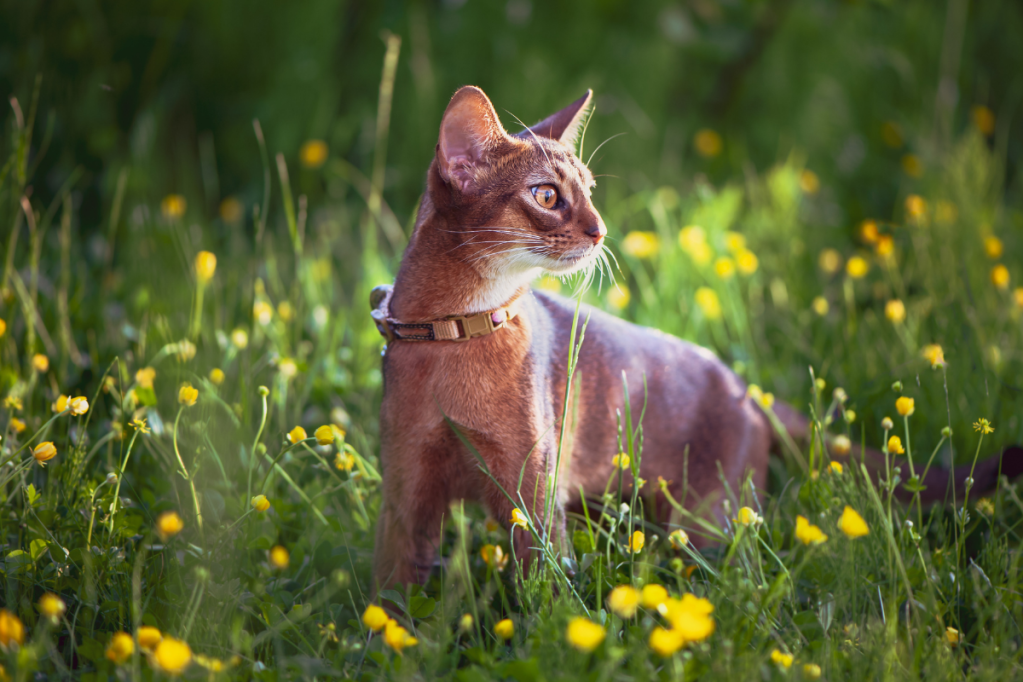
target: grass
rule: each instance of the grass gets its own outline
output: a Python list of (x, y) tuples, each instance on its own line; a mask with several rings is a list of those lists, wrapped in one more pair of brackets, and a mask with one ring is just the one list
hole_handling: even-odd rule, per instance
[[(368, 179), (341, 159), (315, 160), (297, 171), (351, 184), (359, 198), (311, 206), (291, 192), (288, 157), (263, 153), (267, 193), (258, 207), (222, 206), (220, 218), (207, 218), (183, 196), (149, 201), (118, 182), (107, 197), (109, 224), (85, 242), (76, 223), (72, 177), (52, 206), (37, 206), (29, 195), (32, 106), (0, 174), (8, 224), (0, 304), (2, 567), (0, 658), (8, 678), (151, 679), (180, 672), (187, 679), (740, 679), (761, 678), (1005, 680), (1020, 674), (1020, 530), (1023, 502), (1011, 483), (963, 508), (902, 506), (891, 498), (910, 464), (969, 462), (1023, 439), (1018, 386), (1021, 364), (1020, 211), (999, 198), (999, 160), (972, 127), (920, 180), (893, 173), (901, 201), (877, 221), (854, 239), (816, 227), (829, 193), (796, 156), (740, 183), (622, 194), (610, 179), (601, 204), (620, 267), (618, 286), (590, 287), (582, 300), (714, 348), (745, 380), (817, 417), (813, 442), (772, 463), (772, 490), (731, 489), (734, 516), (754, 523), (709, 527), (690, 518), (682, 528), (721, 539), (703, 553), (643, 519), (644, 496), (609, 492), (584, 516), (570, 518), (571, 552), (550, 545), (547, 529), (531, 527), (542, 557), (525, 576), (509, 554), (508, 522), (461, 503), (453, 505), (438, 536), (443, 565), (425, 586), (380, 594), (397, 624), (375, 634), (362, 619), (371, 603), (373, 531), (380, 502), (377, 419), (381, 388), (378, 336), (367, 313), (369, 289), (392, 278), (405, 232), (384, 201), (382, 160)], [(838, 473), (820, 446), (826, 433), (881, 447), (887, 415), (908, 451), (878, 488), (850, 455)], [(633, 395), (621, 423), (622, 445), (634, 474), (642, 459), (642, 397)], [(653, 598), (629, 616), (631, 594), (620, 586), (663, 585), (674, 598), (688, 593), (710, 601), (670, 601), (661, 614)], [(838, 527), (846, 506), (859, 513), (870, 532), (853, 540)], [(939, 343), (949, 364), (933, 368), (921, 352)], [(915, 414), (898, 420), (894, 402), (902, 395), (915, 399)], [(88, 399), (72, 413), (55, 404), (62, 395)], [(42, 467), (32, 453), (46, 441), (57, 451)], [(996, 427), (989, 436), (970, 427), (983, 417)], [(267, 210), (276, 195), (284, 201), (280, 220)], [(1009, 283), (1001, 287), (997, 264), (1008, 264)], [(144, 652), (153, 630), (165, 641)], [(545, 278), (537, 286), (571, 289)]]

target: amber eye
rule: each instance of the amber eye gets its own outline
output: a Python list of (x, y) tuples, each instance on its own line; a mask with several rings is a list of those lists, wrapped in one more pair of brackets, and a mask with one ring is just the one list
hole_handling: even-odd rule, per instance
[(532, 192), (537, 203), (545, 209), (552, 209), (558, 201), (558, 194), (555, 187), (549, 184), (545, 184), (532, 188)]

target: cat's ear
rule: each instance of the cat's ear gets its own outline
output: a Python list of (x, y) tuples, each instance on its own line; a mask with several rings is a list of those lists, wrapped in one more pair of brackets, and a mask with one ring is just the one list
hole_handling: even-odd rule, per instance
[(592, 100), (592, 90), (587, 90), (584, 96), (563, 109), (527, 129), (515, 134), (516, 138), (527, 139), (532, 135), (540, 136), (556, 140), (574, 151)]
[(481, 89), (473, 86), (464, 86), (456, 92), (443, 115), (437, 149), (437, 160), (440, 173), (445, 181), (456, 186), (460, 191), (465, 192), (474, 189), (478, 169), (489, 163), (490, 158), (508, 137), (489, 99)]

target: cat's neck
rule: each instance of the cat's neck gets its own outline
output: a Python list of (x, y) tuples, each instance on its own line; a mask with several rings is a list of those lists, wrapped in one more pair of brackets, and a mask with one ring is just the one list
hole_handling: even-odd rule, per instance
[(457, 234), (458, 226), (451, 225), (428, 206), (424, 206), (396, 278), (389, 312), (393, 318), (408, 322), (440, 319), (450, 315), (467, 315), (495, 310), (507, 305), (523, 295), (528, 289), (530, 282), (540, 274), (540, 268), (523, 269), (514, 271), (488, 272), (484, 267), (467, 261), (459, 248), (461, 236)]

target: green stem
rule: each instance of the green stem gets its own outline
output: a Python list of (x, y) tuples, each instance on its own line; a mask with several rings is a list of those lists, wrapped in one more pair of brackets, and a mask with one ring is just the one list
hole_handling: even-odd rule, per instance
[(178, 447), (178, 430), (180, 417), (186, 405), (181, 405), (175, 419), (173, 434), (173, 448), (181, 469), (181, 473), (189, 485), (193, 500), (198, 525), (201, 535), (203, 532), (203, 525), (200, 505), (194, 483), (184, 463)]

